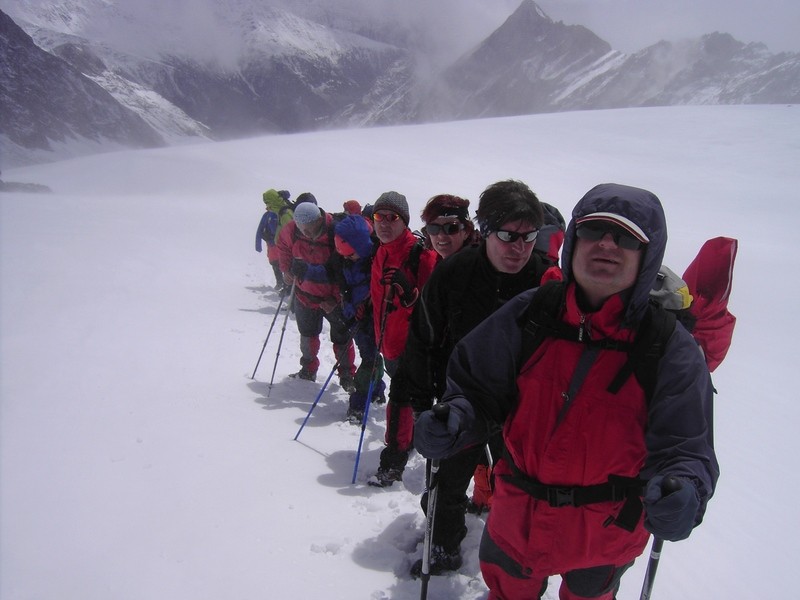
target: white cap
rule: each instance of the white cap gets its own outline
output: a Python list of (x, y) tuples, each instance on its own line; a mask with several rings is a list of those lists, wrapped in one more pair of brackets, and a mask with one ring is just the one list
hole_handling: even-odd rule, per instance
[(649, 238), (639, 226), (628, 218), (618, 214), (609, 212), (597, 212), (578, 218), (575, 223), (579, 225), (588, 221), (601, 221), (610, 222), (620, 226), (630, 233), (642, 243), (649, 243)]

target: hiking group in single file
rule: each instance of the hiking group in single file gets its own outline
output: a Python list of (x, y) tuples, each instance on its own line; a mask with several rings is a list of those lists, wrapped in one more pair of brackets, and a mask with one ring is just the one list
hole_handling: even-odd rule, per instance
[(473, 220), (468, 199), (449, 194), (431, 196), (420, 213), (422, 228), (414, 232), (406, 196), (389, 190), (364, 207), (355, 199), (342, 202), (342, 211), (326, 212), (311, 193), (303, 193), (292, 203), (289, 191), (270, 189), (262, 194), (266, 208), (256, 232), (256, 251), (265, 248), (282, 302), (293, 315), (300, 337), (299, 371), (290, 376), (314, 382), (318, 379), (320, 340), (325, 320), (336, 361), (330, 373), (350, 395), (345, 419), (361, 428), (362, 441), (371, 403), (386, 403), (385, 443), (377, 470), (366, 482), (386, 489), (401, 481), (412, 450), (426, 458), (426, 490), (419, 502), (427, 518), (423, 556), (411, 568), (411, 576), (421, 578), (425, 598), (429, 577), (459, 570), (462, 564), (461, 544), (467, 533), (465, 512), (488, 513), (479, 550), (481, 572), (491, 600), (543, 597), (550, 576), (561, 575), (560, 600), (614, 600), (622, 576), (655, 537), (641, 598), (650, 598), (661, 542), (683, 540), (701, 523), (720, 474), (713, 443), (713, 370), (722, 362), (731, 343), (736, 318), (727, 310), (738, 241), (723, 236), (708, 240), (681, 277), (662, 264), (667, 246), (667, 222), (660, 199), (649, 190), (612, 183), (596, 185), (577, 202), (567, 223), (556, 206), (544, 202), (522, 181), (506, 180), (490, 184), (480, 195)]

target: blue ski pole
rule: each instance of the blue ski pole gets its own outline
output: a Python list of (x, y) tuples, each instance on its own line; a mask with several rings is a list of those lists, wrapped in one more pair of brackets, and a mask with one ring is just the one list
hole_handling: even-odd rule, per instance
[(375, 383), (375, 375), (378, 362), (381, 358), (381, 350), (386, 323), (387, 311), (393, 295), (391, 286), (385, 296), (381, 319), (380, 335), (377, 346), (377, 350), (373, 364), (370, 377), (370, 381), (364, 414), (362, 420), (360, 437), (355, 462), (351, 484), (355, 484), (359, 465), (367, 421)]
[(318, 403), (321, 398), (331, 379), (339, 365), (338, 360), (334, 365), (311, 407), (306, 416), (297, 433), (294, 438), (295, 442), (299, 436), (306, 424), (310, 417), (312, 412)]

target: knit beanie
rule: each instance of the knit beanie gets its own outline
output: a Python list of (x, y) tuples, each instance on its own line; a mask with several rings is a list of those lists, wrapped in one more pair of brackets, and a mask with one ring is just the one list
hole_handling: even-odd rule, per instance
[(335, 244), (338, 252), (344, 256), (348, 256), (351, 252), (350, 248), (358, 253), (359, 257), (368, 257), (372, 255), (373, 243), (371, 236), (370, 226), (364, 217), (357, 215), (348, 215), (335, 225)]
[(382, 194), (374, 204), (373, 213), (382, 210), (388, 210), (398, 214), (408, 227), (409, 221), (409, 207), (405, 196), (395, 191), (389, 191)]
[(294, 209), (294, 221), (299, 225), (307, 225), (315, 221), (321, 217), (321, 211), (315, 204), (308, 202), (303, 202)]
[(314, 195), (309, 192), (305, 192), (300, 194), (297, 198), (295, 202), (295, 206), (298, 206), (303, 203), (311, 203), (317, 206), (317, 201)]

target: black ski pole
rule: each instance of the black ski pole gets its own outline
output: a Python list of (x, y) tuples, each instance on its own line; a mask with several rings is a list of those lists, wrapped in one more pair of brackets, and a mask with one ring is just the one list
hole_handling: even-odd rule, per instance
[(300, 427), (295, 436), (294, 439), (296, 441), (305, 426), (311, 415), (311, 414), (321, 398), (323, 394), (334, 374), (340, 363), (338, 360), (334, 365), (311, 407), (303, 422)]
[[(426, 524), (423, 547), (422, 566), (420, 575), (421, 581), (421, 589), (420, 600), (426, 600), (427, 596), (428, 585), (430, 578), (430, 564), (433, 529), (434, 531), (435, 514), (438, 496), (438, 474), (440, 462), (439, 459), (433, 459), (428, 461), (428, 468), (429, 472), (427, 484), (427, 490), (428, 494), (426, 516)], [(438, 420), (446, 421), (449, 413), (449, 406), (446, 404), (435, 404), (433, 408), (434, 413)]]
[[(270, 396), (273, 384), (282, 345), (284, 337), (289, 314), (292, 310), (287, 310), (282, 327), (274, 364), (271, 379), (270, 379), (267, 397)], [(296, 283), (293, 283), (290, 292), (287, 304), (290, 308), (294, 297)]]
[[(654, 537), (650, 553), (642, 589), (640, 596), (640, 600), (650, 600), (657, 570), (664, 541), (662, 538)], [(662, 495), (665, 496), (680, 489), (682, 485), (680, 481), (674, 477), (668, 475), (662, 482)]]
[(370, 380), (363, 418), (362, 419), (360, 437), (356, 456), (351, 484), (355, 484), (358, 470), (368, 416), (375, 384), (375, 375), (378, 363), (381, 358), (381, 350), (389, 308), (393, 295), (391, 286), (385, 295), (381, 318), (380, 333), (378, 341), (376, 354), (373, 363), (370, 375)]
[(285, 297), (285, 287), (284, 292), (280, 296), (278, 304), (267, 335), (259, 356), (252, 375), (251, 374), (251, 379), (254, 379), (255, 375), (260, 363), (272, 332)]

